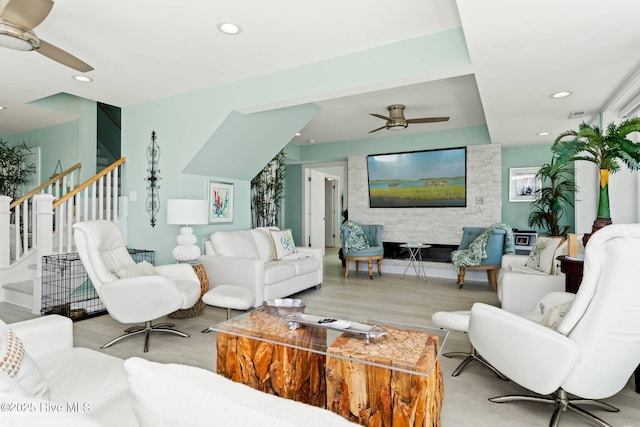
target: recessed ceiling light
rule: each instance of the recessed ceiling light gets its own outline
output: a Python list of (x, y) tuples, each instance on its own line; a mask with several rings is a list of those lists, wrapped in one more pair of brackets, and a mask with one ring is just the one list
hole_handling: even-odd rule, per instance
[(295, 136), (300, 136), (303, 134), (300, 132), (296, 132)]
[(539, 136), (545, 136), (550, 135), (550, 132), (540, 132), (535, 135)]
[(8, 107), (3, 106), (0, 106), (0, 110), (4, 110)]
[(72, 77), (74, 78), (74, 79), (81, 82), (92, 82), (93, 80), (93, 79), (87, 76), (81, 75), (77, 75)]
[(222, 22), (218, 24), (217, 25), (218, 30), (225, 34), (230, 35), (236, 35), (241, 33), (243, 28), (239, 25), (231, 22)]
[(315, 142), (315, 140), (313, 139), (308, 139), (304, 142), (306, 142), (310, 144), (316, 143)]
[(559, 91), (561, 92), (557, 92), (550, 95), (550, 97), (555, 98), (562, 98), (570, 96), (573, 93), (569, 91)]

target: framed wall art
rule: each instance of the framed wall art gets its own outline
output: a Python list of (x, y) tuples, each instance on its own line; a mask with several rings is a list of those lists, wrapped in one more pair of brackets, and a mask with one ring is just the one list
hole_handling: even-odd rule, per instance
[(542, 186), (541, 179), (536, 177), (536, 174), (541, 167), (526, 167), (522, 168), (509, 168), (509, 202), (531, 202), (537, 200), (538, 196), (538, 192)]
[(233, 222), (233, 184), (220, 182), (210, 181), (208, 190), (209, 208), (209, 223), (229, 223)]

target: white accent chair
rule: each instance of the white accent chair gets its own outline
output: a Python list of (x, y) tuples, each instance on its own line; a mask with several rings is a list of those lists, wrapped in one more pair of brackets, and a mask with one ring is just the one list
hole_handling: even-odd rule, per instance
[(126, 329), (124, 334), (104, 344), (101, 348), (106, 348), (125, 338), (140, 334), (145, 334), (144, 352), (148, 352), (148, 343), (151, 332), (166, 332), (189, 338), (186, 333), (173, 329), (174, 324), (168, 323), (151, 324), (153, 320), (171, 313), (179, 309), (186, 309), (192, 307), (200, 297), (201, 290), (198, 278), (190, 264), (173, 264), (153, 267), (153, 274), (120, 279), (118, 273), (125, 269), (129, 269), (136, 264), (127, 251), (123, 235), (117, 225), (110, 221), (97, 220), (77, 223), (73, 225), (75, 242), (78, 254), (98, 295), (109, 313), (115, 320), (127, 324), (144, 322), (144, 326), (134, 326)]
[[(568, 250), (568, 243), (566, 239), (556, 250), (551, 259), (552, 263), (550, 267), (549, 274), (527, 267), (528, 255), (503, 255), (501, 262), (501, 267), (498, 277), (497, 295), (503, 310), (518, 314), (529, 313), (540, 299), (547, 294), (552, 292), (565, 291), (566, 283), (565, 274), (560, 271), (560, 263), (557, 259), (558, 256), (566, 255)], [(582, 235), (578, 235), (578, 253), (583, 255), (584, 249), (582, 242)]]
[[(562, 413), (568, 409), (573, 411), (599, 426), (608, 427), (608, 423), (583, 409), (580, 405), (591, 405), (615, 413), (618, 409), (598, 400), (612, 396), (623, 388), (640, 362), (640, 287), (638, 281), (640, 270), (637, 255), (640, 244), (640, 224), (612, 224), (594, 233), (586, 246), (583, 279), (577, 295), (566, 294), (565, 302), (575, 297), (570, 308), (555, 330), (499, 308), (481, 303), (474, 304), (471, 311), (469, 335), (472, 344), (488, 362), (515, 383), (535, 393), (535, 396), (514, 395), (497, 397), (489, 400), (500, 403), (521, 400), (550, 403), (555, 406), (550, 423), (551, 427), (557, 426)], [(561, 302), (555, 293), (556, 303)]]

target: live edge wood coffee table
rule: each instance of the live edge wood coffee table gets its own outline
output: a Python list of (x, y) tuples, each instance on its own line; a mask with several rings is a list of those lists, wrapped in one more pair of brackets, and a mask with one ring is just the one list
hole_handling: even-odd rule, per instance
[[(440, 426), (440, 413), (444, 396), (444, 385), (438, 358), (448, 332), (441, 330), (402, 325), (323, 314), (323, 317), (350, 320), (353, 327), (340, 330), (308, 324), (291, 323), (287, 318), (272, 316), (259, 309), (210, 327), (217, 333), (217, 373), (262, 391), (331, 410), (354, 422), (369, 426)], [(353, 333), (355, 325), (376, 325), (387, 333), (382, 336), (368, 339), (360, 333)]]

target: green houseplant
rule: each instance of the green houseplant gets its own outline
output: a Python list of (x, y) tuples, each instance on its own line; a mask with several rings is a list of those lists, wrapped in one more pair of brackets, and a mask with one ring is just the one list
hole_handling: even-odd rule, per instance
[(278, 215), (281, 203), (284, 197), (285, 163), (285, 153), (282, 149), (251, 181), (251, 204), (253, 227), (269, 226), (273, 226), (277, 225)]
[(568, 130), (559, 135), (552, 146), (552, 151), (559, 157), (560, 161), (567, 161), (584, 160), (594, 163), (598, 166), (600, 174), (599, 189), (599, 198), (597, 216), (592, 228), (592, 233), (611, 223), (609, 197), (609, 175), (618, 171), (624, 166), (633, 171), (640, 169), (640, 144), (633, 142), (626, 137), (631, 133), (640, 131), (640, 118), (627, 119), (617, 124), (611, 123), (606, 127), (606, 132), (596, 125), (588, 125), (584, 122), (580, 125), (578, 130)]
[(546, 164), (542, 165), (536, 175), (542, 182), (542, 188), (537, 191), (537, 200), (531, 203), (531, 209), (528, 221), (529, 226), (537, 227), (551, 236), (561, 236), (565, 237), (569, 229), (569, 225), (560, 225), (560, 221), (563, 216), (567, 214), (567, 209), (574, 204), (574, 197), (576, 189), (572, 164), (560, 162), (556, 156), (553, 156), (551, 162)]
[(5, 195), (10, 197), (14, 200), (16, 199), (19, 186), (23, 185), (29, 182), (29, 178), (35, 171), (36, 167), (35, 163), (28, 163), (28, 156), (32, 153), (31, 148), (25, 142), (11, 146), (8, 141), (0, 139), (0, 195)]

